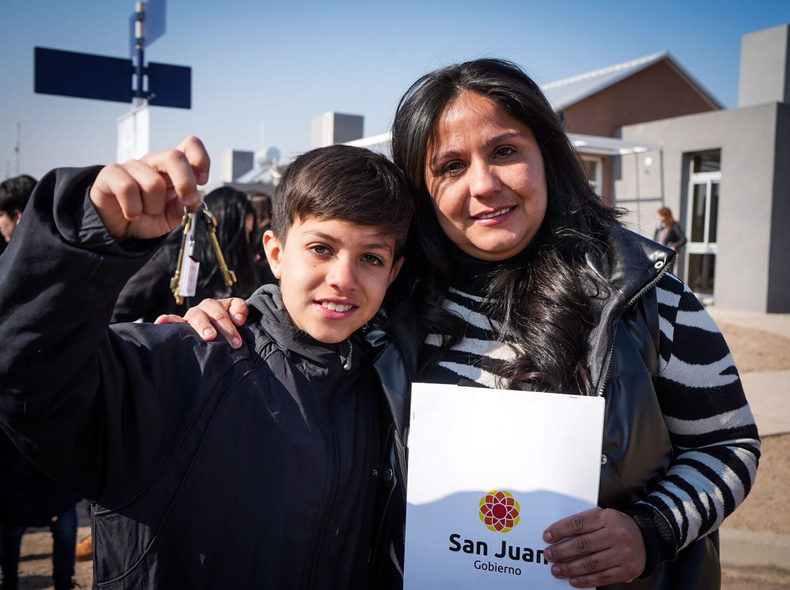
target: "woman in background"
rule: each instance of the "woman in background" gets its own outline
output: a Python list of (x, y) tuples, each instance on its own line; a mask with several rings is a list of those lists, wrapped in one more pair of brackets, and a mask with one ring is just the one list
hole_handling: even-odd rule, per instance
[(662, 207), (657, 211), (660, 223), (654, 234), (654, 240), (676, 251), (680, 256), (682, 248), (687, 242), (686, 236), (680, 224), (674, 218), (670, 207)]
[(207, 297), (217, 298), (234, 296), (246, 299), (260, 286), (254, 263), (254, 248), (250, 241), (250, 234), (255, 222), (255, 210), (245, 194), (230, 187), (221, 187), (210, 192), (203, 200), (207, 208), (217, 219), (216, 235), (228, 268), (233, 270), (238, 281), (230, 287), (225, 284), (213, 247), (208, 239), (204, 240), (200, 259), (201, 265), (197, 283), (196, 294), (191, 300), (196, 303)]

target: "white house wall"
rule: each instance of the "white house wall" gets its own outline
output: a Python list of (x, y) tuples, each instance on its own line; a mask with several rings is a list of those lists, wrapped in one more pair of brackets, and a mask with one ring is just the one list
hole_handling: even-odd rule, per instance
[[(719, 200), (718, 241), (714, 295), (717, 306), (763, 312), (770, 311), (790, 312), (790, 295), (787, 288), (781, 301), (773, 297), (769, 307), (769, 285), (771, 280), (787, 283), (786, 278), (770, 277), (779, 273), (788, 274), (788, 262), (770, 267), (772, 247), (775, 168), (788, 167), (788, 162), (776, 162), (777, 146), (777, 126), (778, 110), (789, 105), (775, 103), (688, 116), (623, 127), (622, 139), (660, 143), (663, 149), (664, 187), (665, 202), (686, 227), (685, 202), (680, 199), (687, 192), (689, 155), (695, 152), (716, 149), (721, 149), (721, 179)], [(642, 233), (652, 237), (657, 221), (654, 213), (651, 221), (642, 225)], [(628, 166), (623, 166), (623, 177), (629, 174)]]

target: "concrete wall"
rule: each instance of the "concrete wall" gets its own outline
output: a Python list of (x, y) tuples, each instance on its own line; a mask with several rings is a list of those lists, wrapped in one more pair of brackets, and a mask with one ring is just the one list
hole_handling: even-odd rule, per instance
[[(782, 248), (789, 238), (774, 237), (775, 232), (787, 232), (787, 178), (785, 174), (778, 182), (775, 177), (775, 169), (787, 168), (787, 160), (777, 160), (777, 154), (786, 154), (787, 146), (777, 149), (777, 139), (784, 142), (784, 133), (777, 138), (777, 125), (781, 106), (783, 120), (786, 115), (784, 106), (775, 103), (726, 111), (719, 111), (629, 126), (622, 128), (622, 139), (657, 143), (663, 145), (663, 158), (665, 202), (677, 215), (684, 227), (688, 227), (685, 210), (688, 187), (688, 162), (690, 153), (720, 148), (722, 178), (720, 186), (718, 232), (718, 246), (714, 293), (716, 304), (722, 307), (758, 311), (790, 312), (790, 292), (786, 287), (787, 278), (777, 279), (777, 274), (787, 274), (787, 265), (781, 271)], [(652, 237), (657, 221), (654, 213), (649, 217), (643, 216), (643, 234)], [(785, 285), (784, 298), (772, 290), (769, 298), (769, 285)], [(774, 201), (783, 199), (784, 206), (775, 210)], [(777, 181), (785, 193), (775, 193)], [(623, 166), (623, 176), (629, 175), (628, 166)]]
[(778, 104), (777, 130), (776, 139), (774, 188), (772, 209), (771, 242), (769, 262), (769, 282), (767, 312), (784, 313), (790, 311), (790, 104)]
[(664, 206), (663, 189), (663, 154), (659, 149), (650, 151), (622, 156), (614, 159), (614, 205), (630, 210), (625, 220), (628, 226), (635, 231), (652, 237), (657, 223), (656, 212), (660, 207)]
[(784, 25), (744, 35), (742, 40), (738, 107), (777, 102), (790, 102), (790, 26)]
[(229, 149), (222, 152), (221, 159), (221, 183), (231, 183), (244, 174), (252, 169), (254, 165), (254, 152)]
[(351, 115), (332, 112), (328, 112), (316, 117), (312, 121), (312, 127), (311, 148), (317, 148), (355, 140), (363, 137), (363, 129), (364, 117), (359, 115)]

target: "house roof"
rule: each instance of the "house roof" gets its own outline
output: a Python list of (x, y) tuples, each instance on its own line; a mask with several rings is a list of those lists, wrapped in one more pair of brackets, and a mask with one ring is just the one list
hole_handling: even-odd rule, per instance
[(541, 89), (551, 104), (555, 111), (560, 111), (629, 77), (653, 65), (663, 61), (680, 76), (714, 108), (721, 109), (725, 107), (711, 94), (684, 68), (668, 52), (664, 51), (622, 63), (614, 65), (543, 85)]

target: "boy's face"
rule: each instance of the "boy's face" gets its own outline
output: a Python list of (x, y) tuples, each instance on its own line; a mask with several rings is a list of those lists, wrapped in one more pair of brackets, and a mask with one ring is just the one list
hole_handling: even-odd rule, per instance
[(381, 305), (387, 289), (397, 275), (404, 259), (394, 260), (396, 241), (394, 237), (383, 234), (381, 227), (361, 226), (337, 219), (323, 220), (309, 217), (305, 219), (297, 218), (290, 227), (284, 245), (270, 230), (264, 234), (264, 245), (272, 272), (280, 281), (284, 304), (294, 325), (321, 342), (334, 343), (343, 341), (372, 318)]

